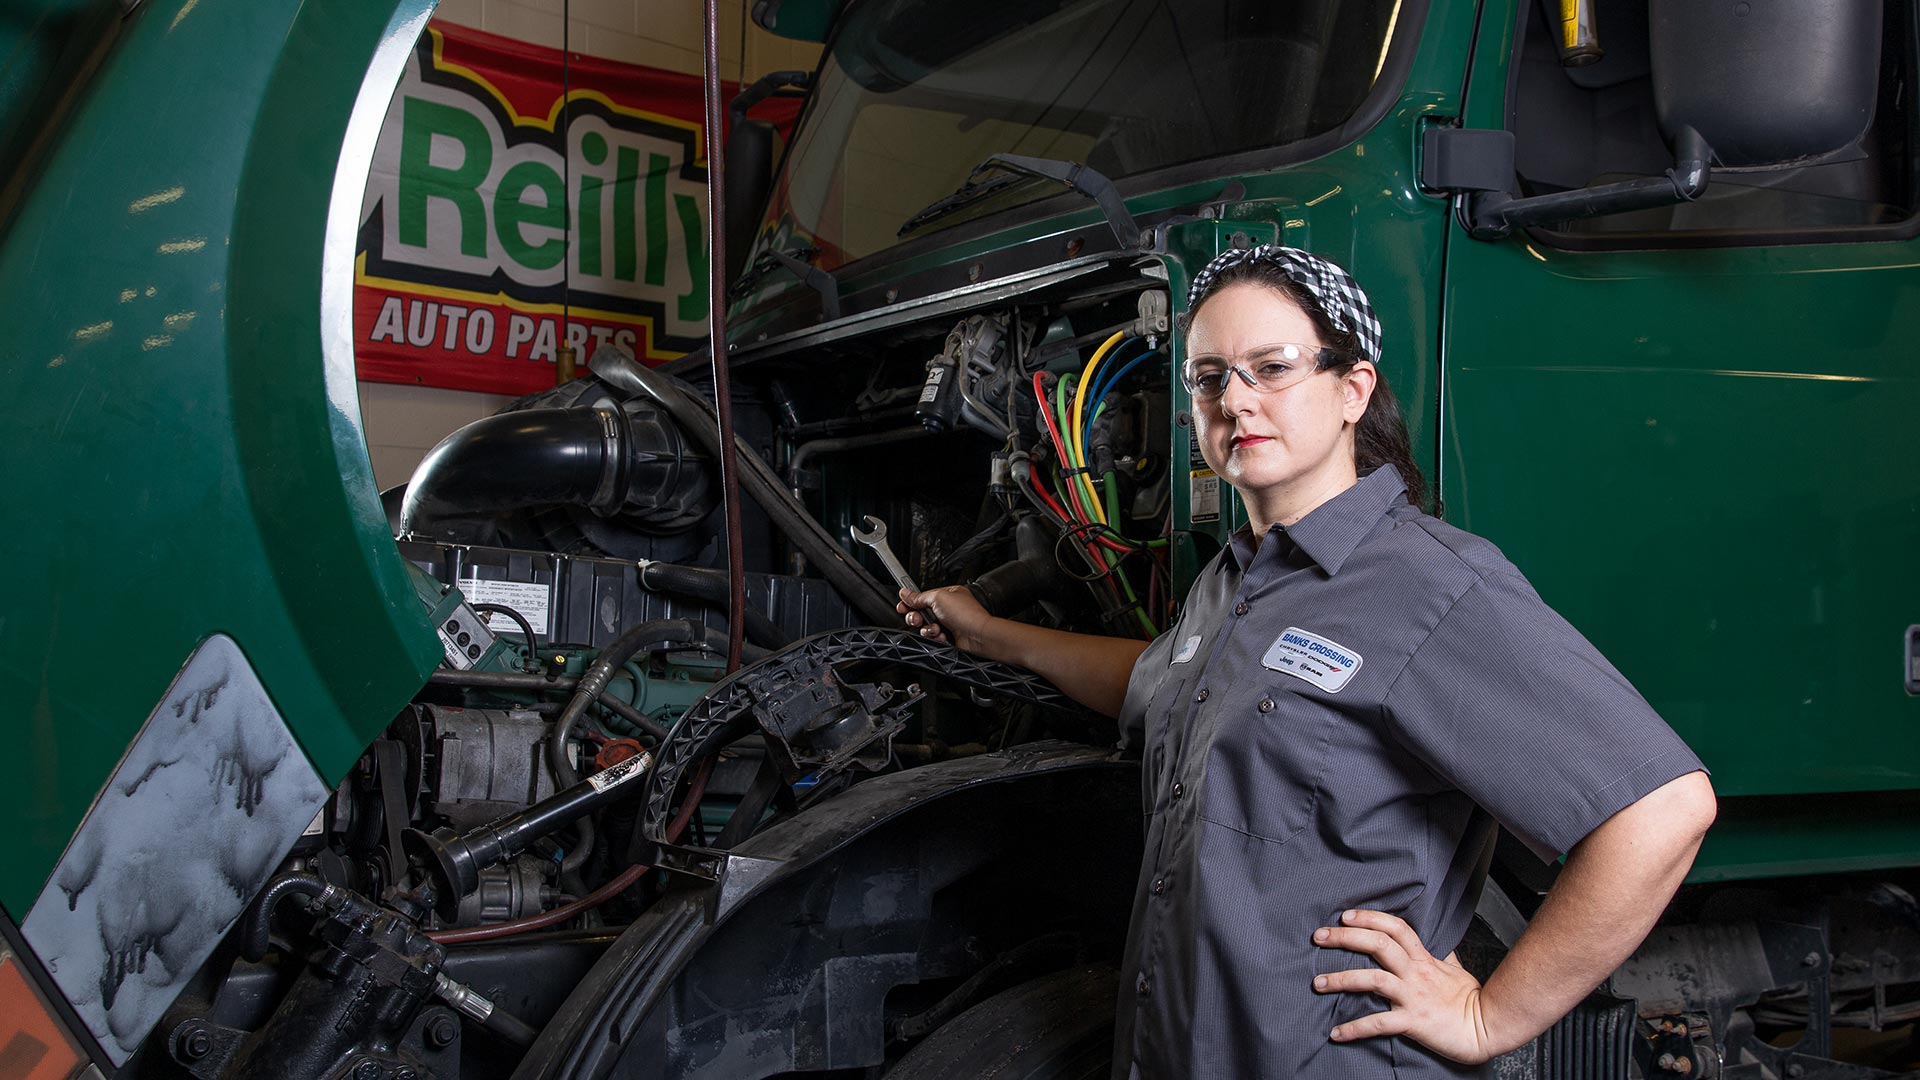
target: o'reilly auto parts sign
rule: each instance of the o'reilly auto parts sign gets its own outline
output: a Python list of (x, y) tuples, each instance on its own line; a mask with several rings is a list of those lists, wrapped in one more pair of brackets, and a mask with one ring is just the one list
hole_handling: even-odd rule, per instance
[(611, 340), (649, 364), (679, 356), (703, 341), (708, 304), (705, 172), (700, 79), (573, 55), (564, 72), (560, 52), (436, 22), (415, 48), (380, 135), (363, 205), (354, 295), (358, 365), (361, 378), (518, 394), (552, 386), (559, 348), (570, 342), (582, 364), (597, 346)]

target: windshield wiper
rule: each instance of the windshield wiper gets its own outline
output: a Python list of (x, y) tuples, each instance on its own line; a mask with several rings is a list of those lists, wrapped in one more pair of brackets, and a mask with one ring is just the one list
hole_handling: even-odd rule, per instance
[[(903, 235), (917, 227), (1021, 181), (1032, 178), (1052, 180), (1093, 199), (1103, 212), (1109, 226), (1123, 248), (1140, 247), (1142, 232), (1112, 181), (1096, 170), (1077, 162), (1009, 154), (994, 154), (973, 169), (964, 184), (953, 193), (919, 211), (902, 226), (897, 235)], [(989, 173), (1003, 174), (995, 179), (981, 180), (982, 176)]]
[(837, 279), (832, 273), (812, 266), (810, 261), (819, 254), (819, 249), (805, 245), (785, 250), (765, 251), (742, 273), (729, 290), (730, 299), (738, 299), (744, 296), (768, 273), (777, 268), (787, 269), (818, 294), (825, 320), (834, 321), (842, 317)]
[(984, 181), (975, 181), (981, 169), (976, 168), (962, 185), (952, 193), (928, 205), (909, 218), (897, 231), (896, 236), (902, 236), (925, 224), (946, 216), (990, 195), (1031, 179), (1031, 177), (1006, 173), (1002, 173)]

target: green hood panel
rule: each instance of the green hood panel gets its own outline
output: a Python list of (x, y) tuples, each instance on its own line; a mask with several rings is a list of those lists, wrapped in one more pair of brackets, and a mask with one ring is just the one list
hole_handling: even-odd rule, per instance
[(12, 404), (0, 448), (14, 478), (0, 560), (13, 575), (0, 627), (0, 704), (12, 728), (10, 764), (0, 768), (0, 813), (19, 837), (0, 875), (0, 905), (24, 913), (138, 728), (199, 642), (221, 632), (239, 644), (322, 778), (336, 781), (439, 661), (439, 645), (406, 578), (377, 499), (356, 400), (349, 327), (352, 241), (371, 143), (408, 49), (432, 7), (423, 2), (304, 5), (294, 0), (169, 0), (136, 9), (103, 64), (56, 130), (0, 246), (0, 284), (11, 318), (0, 352), (0, 395)]

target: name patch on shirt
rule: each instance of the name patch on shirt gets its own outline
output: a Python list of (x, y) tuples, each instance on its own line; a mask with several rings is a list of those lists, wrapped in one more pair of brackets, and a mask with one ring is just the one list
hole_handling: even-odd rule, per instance
[(1170, 662), (1176, 664), (1189, 662), (1196, 654), (1203, 639), (1203, 635), (1193, 635), (1184, 641)]
[(1328, 639), (1296, 627), (1288, 627), (1261, 658), (1264, 667), (1299, 677), (1329, 693), (1337, 693), (1361, 666), (1361, 654)]

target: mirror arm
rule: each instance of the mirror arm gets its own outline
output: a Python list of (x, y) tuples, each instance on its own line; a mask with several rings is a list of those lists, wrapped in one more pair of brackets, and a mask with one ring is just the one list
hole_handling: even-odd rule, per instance
[(748, 110), (780, 91), (788, 89), (810, 90), (812, 77), (809, 72), (798, 70), (779, 70), (763, 76), (737, 94), (729, 103), (729, 118), (731, 125), (736, 126), (745, 121)]
[(1662, 177), (1641, 179), (1526, 198), (1515, 198), (1505, 192), (1477, 191), (1464, 200), (1462, 217), (1475, 238), (1490, 239), (1504, 236), (1516, 228), (1693, 202), (1706, 192), (1709, 180), (1711, 149), (1699, 132), (1688, 126), (1675, 139), (1676, 162)]

